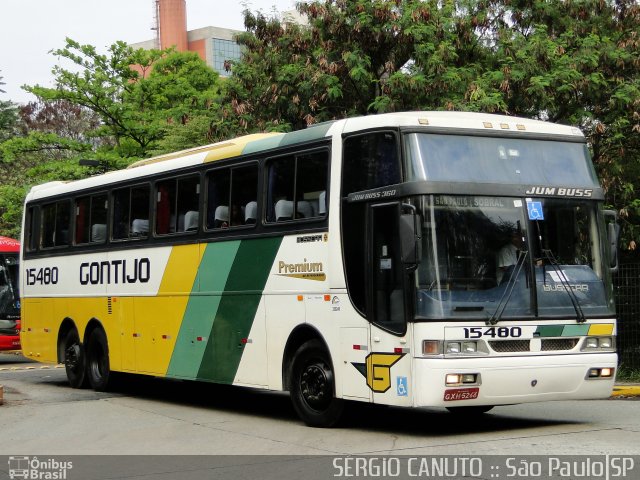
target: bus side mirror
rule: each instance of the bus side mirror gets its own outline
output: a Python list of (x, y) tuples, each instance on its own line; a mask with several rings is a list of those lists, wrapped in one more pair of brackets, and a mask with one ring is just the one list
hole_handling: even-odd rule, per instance
[(604, 214), (607, 227), (607, 235), (609, 255), (609, 264), (611, 272), (614, 273), (618, 271), (619, 264), (618, 259), (618, 246), (620, 230), (620, 226), (617, 222), (617, 212), (610, 210), (605, 210)]
[(410, 213), (402, 213), (399, 218), (399, 231), (402, 261), (407, 271), (412, 272), (419, 266), (422, 255), (421, 223), (420, 216), (416, 212), (414, 207), (407, 204), (402, 204), (403, 210), (409, 209)]

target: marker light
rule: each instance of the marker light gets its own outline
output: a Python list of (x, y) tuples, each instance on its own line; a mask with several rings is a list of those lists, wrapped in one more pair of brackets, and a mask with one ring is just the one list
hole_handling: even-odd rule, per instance
[(445, 378), (446, 385), (449, 386), (458, 385), (461, 383), (460, 378), (461, 380), (461, 375), (457, 374), (447, 374)]
[(446, 386), (480, 385), (480, 374), (476, 373), (456, 373), (454, 374), (446, 374), (445, 378), (445, 382)]
[(600, 371), (600, 376), (603, 377), (608, 378), (613, 376), (614, 369), (612, 368), (602, 368)]
[(442, 342), (437, 340), (423, 340), (422, 347), (422, 351), (423, 355), (440, 355), (442, 352)]
[(615, 370), (614, 368), (606, 367), (601, 368), (590, 368), (587, 375), (587, 379), (611, 378), (614, 376)]
[(469, 384), (476, 383), (476, 374), (463, 374), (461, 379), (463, 384)]

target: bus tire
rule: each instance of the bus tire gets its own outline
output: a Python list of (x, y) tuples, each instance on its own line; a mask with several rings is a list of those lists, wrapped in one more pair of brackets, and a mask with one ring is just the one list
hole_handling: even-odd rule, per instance
[(87, 342), (87, 355), (87, 374), (89, 382), (92, 388), (97, 391), (106, 391), (109, 387), (112, 374), (110, 370), (109, 354), (106, 334), (102, 328), (96, 328), (91, 333)]
[(318, 340), (310, 340), (302, 345), (296, 352), (293, 358), (291, 372), (290, 394), (293, 406), (299, 417), (308, 425), (314, 427), (330, 427), (336, 424), (340, 418), (344, 407), (343, 400), (335, 398), (335, 378), (330, 358), (325, 346)]
[(486, 413), (495, 407), (493, 406), (464, 406), (460, 407), (446, 407), (449, 412), (453, 414), (461, 416), (465, 416), (480, 415)]
[(70, 386), (77, 389), (88, 387), (88, 382), (86, 374), (86, 356), (84, 347), (80, 342), (79, 334), (75, 328), (71, 328), (67, 333), (62, 341), (63, 361), (66, 373)]

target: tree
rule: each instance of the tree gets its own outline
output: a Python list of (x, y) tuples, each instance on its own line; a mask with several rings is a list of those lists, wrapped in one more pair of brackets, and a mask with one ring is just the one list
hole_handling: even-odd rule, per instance
[(640, 4), (633, 0), (590, 0), (579, 2), (515, 1), (494, 0), (484, 2), (487, 43), (492, 45), (492, 59), (474, 84), (474, 88), (483, 95), (499, 96), (502, 102), (500, 109), (506, 113), (579, 126), (586, 134), (596, 167), (607, 196), (607, 202), (619, 211), (625, 224), (624, 235), (626, 245), (634, 245), (640, 231), (640, 202), (637, 189), (640, 184), (640, 98), (640, 38), (637, 33), (640, 22)]
[[(101, 164), (100, 170), (122, 168), (154, 151), (175, 151), (175, 145), (171, 141), (161, 142), (164, 137), (179, 138), (183, 149), (206, 142), (206, 124), (215, 121), (215, 103), (219, 88), (218, 75), (193, 52), (181, 53), (171, 50), (134, 50), (123, 42), (117, 42), (110, 47), (107, 54), (100, 54), (92, 45), (82, 45), (68, 38), (65, 48), (57, 50), (53, 53), (73, 64), (72, 70), (59, 65), (53, 68), (56, 86), (52, 89), (36, 86), (24, 88), (38, 97), (38, 101), (13, 110), (16, 119), (10, 132), (0, 138), (0, 175), (3, 179), (0, 204), (0, 233), (14, 234), (18, 228), (22, 202), (29, 185), (55, 180), (71, 180), (85, 177), (96, 170), (78, 165), (82, 158), (97, 159)], [(2, 127), (0, 135), (9, 130)]]
[(191, 113), (207, 109), (218, 93), (218, 75), (203, 62), (194, 52), (176, 52), (172, 49), (162, 50), (135, 50), (123, 42), (117, 42), (110, 46), (107, 54), (99, 54), (95, 47), (68, 39), (65, 48), (56, 50), (52, 53), (75, 64), (73, 71), (58, 65), (53, 68), (56, 85), (54, 89), (37, 86), (23, 87), (43, 101), (65, 101), (89, 109), (100, 118), (101, 127), (94, 132), (95, 136), (113, 138), (118, 153), (124, 157), (143, 157), (165, 133), (167, 125), (173, 123), (186, 123)]
[(375, 0), (319, 0), (299, 4), (296, 8), (310, 19), (308, 28), (245, 11), (246, 32), (237, 39), (245, 48), (242, 61), (232, 64), (225, 113), (228, 121), (247, 131), (265, 129), (286, 130), (349, 115), (416, 109), (450, 109), (504, 113), (579, 126), (585, 133), (609, 203), (620, 211), (626, 223), (625, 240), (629, 246), (640, 233), (640, 202), (636, 189), (640, 182), (640, 113), (639, 44), (640, 6), (636, 0), (586, 0), (579, 2), (559, 2), (544, 0)]
[[(1, 100), (0, 103), (0, 142), (11, 136), (17, 120), (17, 110), (16, 106), (13, 102)], [(0, 76), (0, 85), (5, 85), (5, 83), (2, 76)], [(2, 89), (0, 88), (0, 93), (7, 93)]]
[(475, 36), (473, 23), (460, 13), (467, 2), (446, 2), (414, 0), (368, 1), (325, 0), (298, 4), (298, 10), (310, 19), (308, 28), (245, 11), (246, 32), (237, 39), (246, 48), (242, 61), (231, 65), (232, 75), (228, 85), (229, 103), (233, 108), (227, 118), (237, 117), (242, 125), (284, 129), (299, 128), (312, 123), (351, 115), (377, 113), (415, 108), (421, 104), (430, 108), (451, 108), (460, 104), (471, 80), (476, 77), (477, 63), (487, 56), (487, 49)]

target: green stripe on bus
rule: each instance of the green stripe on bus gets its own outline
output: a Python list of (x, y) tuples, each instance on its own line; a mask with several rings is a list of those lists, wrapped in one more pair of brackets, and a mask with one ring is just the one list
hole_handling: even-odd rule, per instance
[(241, 242), (236, 240), (228, 242), (220, 242), (207, 245), (198, 269), (191, 296), (188, 302), (167, 373), (168, 376), (193, 379), (197, 377), (202, 361), (213, 324), (229, 274)]
[(544, 326), (539, 326), (534, 333), (534, 337), (558, 337), (562, 336), (564, 325), (546, 325)]
[(243, 150), (242, 155), (269, 150), (275, 148), (289, 145), (293, 145), (316, 140), (326, 137), (328, 131), (334, 122), (327, 122), (319, 125), (306, 128), (307, 129), (287, 133), (281, 136), (276, 136), (258, 140), (248, 143)]
[(590, 325), (565, 325), (563, 331), (563, 336), (586, 336), (589, 331)]
[(564, 337), (583, 336), (588, 334), (590, 325), (547, 325), (543, 326), (538, 326), (534, 334), (534, 337)]
[[(276, 255), (282, 241), (281, 236), (263, 239), (243, 240), (238, 250), (225, 286), (225, 291), (220, 300), (200, 368), (197, 375), (200, 379), (232, 384), (237, 372), (245, 345), (242, 340), (248, 338), (263, 291)], [(214, 243), (207, 248), (216, 248)]]

